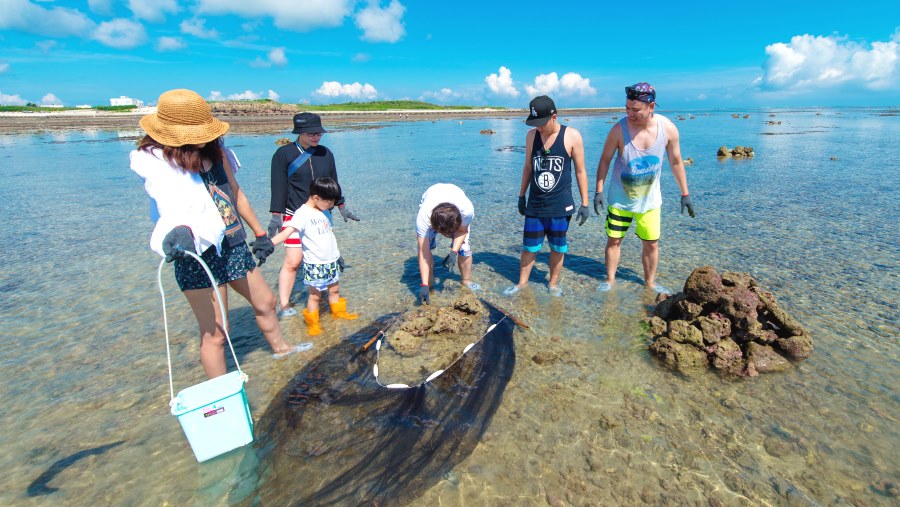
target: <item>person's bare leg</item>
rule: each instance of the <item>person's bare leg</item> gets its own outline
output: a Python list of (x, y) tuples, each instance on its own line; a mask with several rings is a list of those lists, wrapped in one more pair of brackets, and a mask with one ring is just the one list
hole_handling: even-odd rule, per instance
[(655, 283), (655, 279), (658, 263), (658, 240), (650, 241), (642, 240), (643, 244), (642, 251), (642, 261), (644, 272), (645, 286), (649, 288), (653, 288)]
[(537, 252), (531, 252), (523, 249), (520, 259), (520, 275), (519, 282), (516, 286), (520, 289), (525, 287), (527, 284), (537, 256)]
[(607, 282), (611, 285), (615, 285), (615, 277), (620, 257), (620, 247), (622, 242), (622, 238), (614, 238), (608, 237), (605, 252), (605, 260), (607, 275)]
[[(224, 352), (225, 338), (223, 327), (223, 319), (212, 288), (185, 290), (184, 293), (193, 311), (198, 323), (201, 335), (200, 358), (206, 374), (209, 379), (224, 375), (227, 371)], [(218, 289), (227, 313), (227, 287), (223, 285)]]
[(461, 277), (461, 282), (463, 286), (467, 285), (471, 280), (471, 276), (473, 268), (473, 259), (471, 255), (465, 257), (459, 254), (458, 259), (458, 265)]
[(229, 282), (230, 286), (250, 303), (254, 310), (256, 321), (264, 337), (274, 352), (280, 355), (292, 349), (285, 340), (277, 318), (275, 303), (275, 296), (263, 277), (259, 269), (255, 268), (244, 278)]
[(297, 272), (302, 262), (302, 248), (285, 248), (285, 256), (283, 264), (278, 277), (278, 293), (280, 306), (282, 310), (293, 306), (290, 301), (290, 297), (296, 280)]
[(329, 305), (332, 305), (338, 303), (340, 298), (339, 291), (339, 283), (335, 283), (328, 286), (327, 288)]
[(561, 273), (565, 254), (564, 253), (551, 250), (550, 255), (550, 279), (547, 286), (551, 289), (559, 288), (558, 287), (559, 280)]
[(314, 287), (310, 286), (308, 287), (309, 293), (307, 304), (307, 312), (311, 314), (316, 314), (319, 312), (321, 295), (321, 291), (320, 291)]

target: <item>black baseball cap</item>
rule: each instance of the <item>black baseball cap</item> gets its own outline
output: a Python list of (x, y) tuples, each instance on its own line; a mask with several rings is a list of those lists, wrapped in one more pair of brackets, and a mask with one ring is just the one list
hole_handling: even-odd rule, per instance
[(525, 123), (530, 126), (535, 127), (544, 126), (550, 120), (551, 116), (557, 112), (555, 105), (552, 99), (545, 95), (533, 98), (529, 105), (529, 115), (526, 119)]

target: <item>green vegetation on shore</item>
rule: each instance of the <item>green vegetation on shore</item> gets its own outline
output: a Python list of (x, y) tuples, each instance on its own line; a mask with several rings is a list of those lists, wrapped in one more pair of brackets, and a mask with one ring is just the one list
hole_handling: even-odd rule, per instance
[(103, 111), (122, 112), (134, 110), (138, 107), (134, 105), (122, 105), (120, 106), (96, 106), (92, 109)]
[(77, 109), (73, 107), (43, 107), (35, 105), (18, 106), (10, 105), (0, 105), (0, 112), (54, 112)]
[[(400, 110), (466, 110), (481, 109), (484, 107), (468, 106), (443, 106), (421, 101), (405, 100), (396, 100), (392, 101), (352, 102), (345, 103), (321, 105), (297, 104), (300, 109), (308, 111), (377, 111)], [(490, 108), (493, 109), (507, 109), (505, 108)]]

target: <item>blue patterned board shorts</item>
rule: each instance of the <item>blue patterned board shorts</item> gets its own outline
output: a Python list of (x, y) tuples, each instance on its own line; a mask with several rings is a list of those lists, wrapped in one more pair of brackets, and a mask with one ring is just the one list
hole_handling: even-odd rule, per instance
[(340, 275), (340, 269), (337, 261), (325, 264), (309, 264), (303, 261), (303, 280), (305, 285), (312, 287), (320, 291), (326, 291), (328, 286), (338, 282)]
[(547, 237), (551, 250), (561, 253), (566, 253), (568, 249), (566, 236), (571, 216), (559, 217), (532, 217), (526, 216), (525, 220), (523, 236), (523, 250), (530, 252), (536, 252), (540, 251), (545, 236)]
[[(234, 247), (229, 247), (227, 239), (223, 241), (221, 255), (217, 255), (216, 247), (212, 246), (202, 253), (201, 257), (208, 266), (219, 286), (232, 281), (247, 277), (248, 272), (256, 268), (256, 263), (246, 243), (242, 243)], [(175, 260), (175, 277), (181, 291), (210, 288), (211, 284), (208, 275), (200, 264), (192, 256), (187, 258)]]

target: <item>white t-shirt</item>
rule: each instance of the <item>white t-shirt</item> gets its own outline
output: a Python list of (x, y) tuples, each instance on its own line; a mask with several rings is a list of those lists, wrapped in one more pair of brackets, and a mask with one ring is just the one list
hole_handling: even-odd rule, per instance
[(454, 205), (459, 209), (462, 219), (461, 225), (465, 226), (469, 225), (474, 217), (474, 207), (472, 203), (466, 196), (462, 189), (452, 184), (435, 184), (427, 189), (422, 197), (416, 220), (416, 232), (419, 237), (426, 237), (431, 229), (431, 215), (435, 207), (442, 203), (450, 203)]
[(303, 262), (309, 264), (327, 264), (337, 261), (340, 256), (335, 236), (332, 231), (333, 222), (330, 211), (321, 211), (305, 204), (298, 208), (292, 218), (284, 224), (297, 230), (301, 239), (303, 255)]

